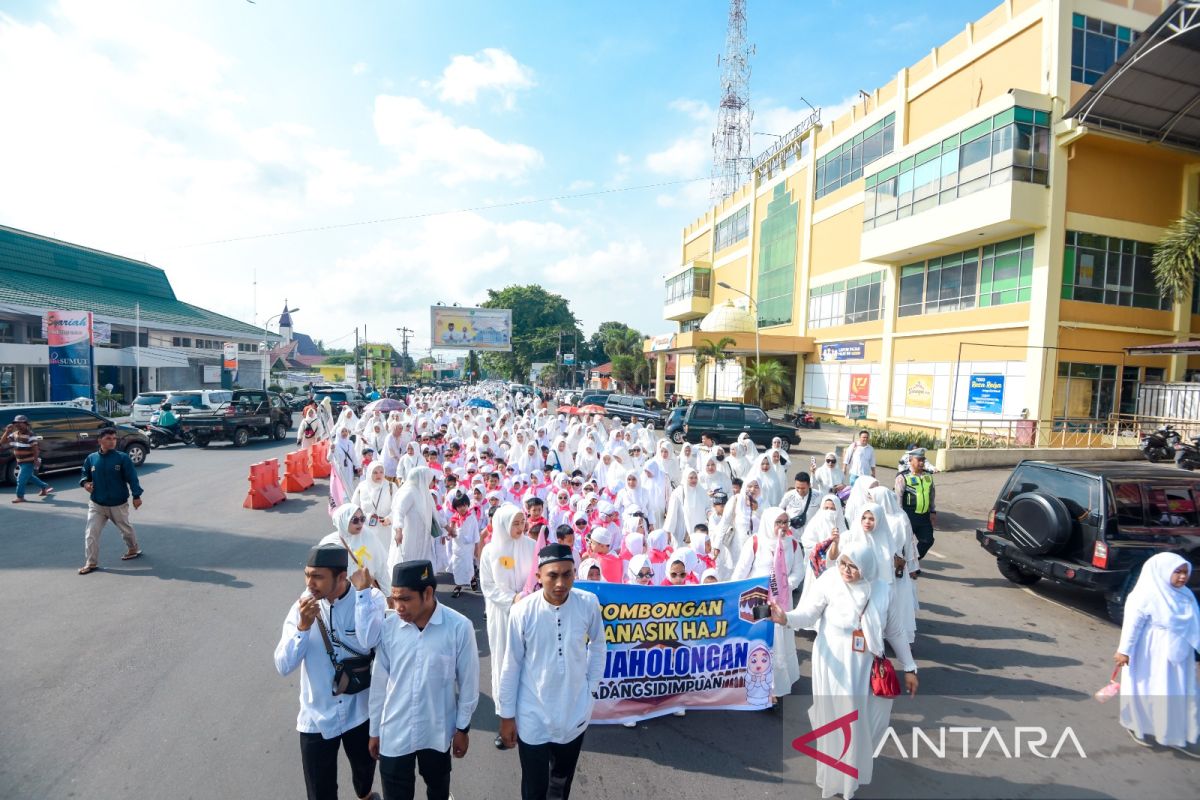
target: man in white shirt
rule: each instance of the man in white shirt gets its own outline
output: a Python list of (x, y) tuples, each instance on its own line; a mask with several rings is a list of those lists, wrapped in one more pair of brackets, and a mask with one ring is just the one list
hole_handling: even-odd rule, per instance
[(594, 702), (593, 696), (605, 669), (606, 648), (599, 602), (594, 594), (573, 588), (574, 565), (570, 547), (555, 543), (539, 550), (538, 577), (543, 590), (520, 601), (510, 613), (507, 644), (497, 701), (501, 737), (508, 748), (518, 746), (522, 771), (521, 800), (567, 800)]
[(383, 594), (368, 590), (373, 579), (366, 568), (358, 570), (351, 578), (359, 592), (354, 615), (360, 644), (376, 648), (369, 699), (369, 750), (378, 759), (384, 800), (413, 800), (415, 789), (414, 766), (424, 780), (429, 800), (447, 800), (450, 796), (451, 756), (462, 759), (468, 750), (470, 722), (479, 698), (479, 659), (472, 623), (460, 613), (437, 602), (433, 564), (426, 560), (400, 562), (392, 568), (391, 594), (387, 601), (397, 613), (385, 615)]
[(795, 474), (794, 488), (785, 493), (779, 503), (789, 518), (789, 525), (793, 530), (802, 532), (808, 520), (810, 511), (815, 510), (817, 500), (812, 493), (810, 475), (806, 472), (802, 471)]
[(859, 431), (857, 438), (846, 451), (844, 457), (844, 470), (848, 483), (853, 483), (854, 478), (861, 475), (875, 477), (876, 466), (874, 449), (869, 443), (869, 431), (864, 429)]
[(305, 570), (306, 592), (292, 606), (284, 623), (281, 639), (274, 653), (275, 666), (280, 675), (287, 677), (299, 667), (301, 672), (297, 729), (300, 733), (302, 765), (309, 800), (338, 800), (337, 777), (338, 749), (344, 749), (351, 766), (352, 780), (356, 796), (364, 800), (371, 797), (376, 765), (368, 749), (368, 692), (334, 694), (335, 662), (366, 654), (357, 640), (355, 613), (356, 594), (347, 579), (348, 553), (341, 544), (317, 546), (311, 549)]

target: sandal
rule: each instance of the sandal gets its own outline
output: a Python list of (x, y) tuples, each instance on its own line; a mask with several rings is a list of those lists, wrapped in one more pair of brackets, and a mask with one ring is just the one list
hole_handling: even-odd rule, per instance
[(46, 497), (52, 494), (55, 490), (51, 487), (44, 487), (39, 493), (39, 497)]
[(11, 502), (15, 504), (28, 502), (25, 498), (21, 497), (23, 498), (14, 498)]
[(128, 552), (121, 556), (121, 560), (130, 560), (135, 559), (139, 557), (143, 554), (140, 549), (134, 552)]
[(99, 569), (97, 565), (86, 565), (77, 571), (79, 575), (85, 575), (98, 570)]
[(455, 587), (451, 594), (451, 598), (459, 598), (462, 593), (462, 586), (455, 586)]

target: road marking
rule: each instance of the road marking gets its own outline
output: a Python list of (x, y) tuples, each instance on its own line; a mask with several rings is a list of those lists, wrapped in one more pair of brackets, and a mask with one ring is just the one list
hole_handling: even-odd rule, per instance
[(1039, 594), (1028, 587), (1018, 587), (1024, 592), (1032, 596), (1058, 607), (1080, 615), (1091, 620), (1096, 620), (1095, 616), (1076, 608), (1064, 604)]
[(931, 549), (927, 553), (937, 558), (942, 559), (947, 558), (942, 554), (941, 554)]

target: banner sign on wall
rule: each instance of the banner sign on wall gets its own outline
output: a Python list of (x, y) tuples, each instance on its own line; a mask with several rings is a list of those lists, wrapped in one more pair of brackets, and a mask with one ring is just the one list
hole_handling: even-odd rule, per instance
[(431, 347), (441, 349), (448, 348), (503, 352), (511, 351), (512, 313), (510, 309), (474, 308), (436, 305), (431, 307)]
[(906, 376), (905, 405), (911, 407), (928, 409), (932, 407), (933, 391), (933, 376), (929, 375), (913, 375)]
[(847, 341), (843, 342), (828, 343), (820, 345), (820, 360), (824, 362), (829, 361), (838, 361), (861, 360), (865, 358), (865, 341)]
[(591, 721), (599, 723), (617, 723), (647, 719), (690, 708), (737, 710), (758, 710), (769, 708), (773, 682), (772, 647), (775, 627), (769, 619), (754, 621), (753, 608), (768, 601), (767, 577), (740, 581), (688, 586), (645, 586), (579, 581), (577, 587), (595, 593), (600, 601), (607, 645), (605, 670), (596, 695)]
[(94, 401), (93, 366), (92, 313), (87, 311), (48, 310), (45, 317), (49, 355), (50, 400), (54, 402), (69, 401), (84, 396)]
[(93, 320), (93, 345), (111, 344), (111, 323)]
[(868, 403), (870, 391), (870, 374), (851, 374), (849, 380), (849, 402), (854, 403)]
[(1005, 381), (1005, 375), (971, 375), (968, 387), (968, 412), (975, 413), (1002, 414)]

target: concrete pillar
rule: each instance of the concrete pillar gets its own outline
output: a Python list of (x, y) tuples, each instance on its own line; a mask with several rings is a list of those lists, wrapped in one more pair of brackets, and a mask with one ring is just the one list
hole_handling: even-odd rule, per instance
[(665, 401), (666, 397), (665, 387), (666, 375), (666, 353), (659, 352), (655, 354), (655, 396), (657, 401)]

